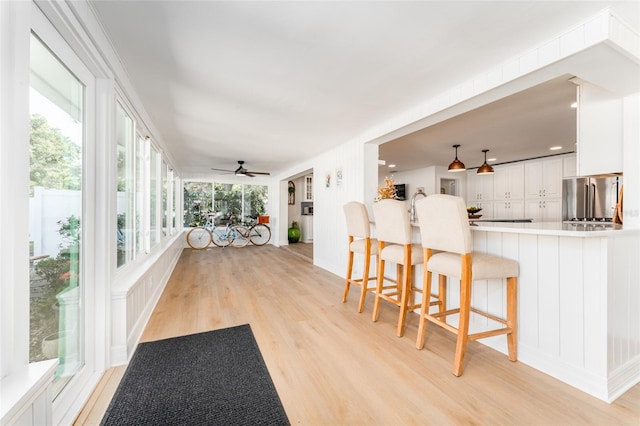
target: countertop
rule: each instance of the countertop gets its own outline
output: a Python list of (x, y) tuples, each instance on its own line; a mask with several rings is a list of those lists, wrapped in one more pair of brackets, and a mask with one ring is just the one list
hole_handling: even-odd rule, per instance
[(588, 224), (553, 222), (510, 223), (496, 222), (483, 222), (481, 223), (472, 223), (471, 227), (472, 231), (502, 232), (511, 233), (546, 235), (553, 235), (583, 237), (597, 237), (617, 235), (632, 233), (640, 233), (640, 229), (625, 229), (623, 225), (615, 224), (604, 225), (600, 224)]
[[(524, 234), (565, 236), (576, 237), (597, 237), (634, 234), (640, 234), (640, 228), (624, 228), (623, 225), (615, 224), (604, 225), (600, 224), (586, 224), (555, 222), (537, 222), (523, 223), (519, 222), (515, 223), (509, 222), (482, 222), (478, 223), (471, 223), (471, 231), (499, 232)], [(419, 229), (419, 221), (410, 223), (414, 227)]]

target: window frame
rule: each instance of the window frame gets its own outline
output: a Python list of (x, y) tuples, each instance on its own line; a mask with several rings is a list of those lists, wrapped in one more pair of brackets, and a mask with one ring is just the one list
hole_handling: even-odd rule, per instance
[[(33, 3), (32, 12), (31, 30), (72, 73), (85, 85), (83, 117), (84, 126), (82, 162), (83, 167), (82, 178), (82, 235), (81, 239), (82, 261), (81, 271), (83, 283), (82, 340), (84, 364), (53, 401), (54, 424), (58, 422), (58, 417), (62, 417), (75, 401), (77, 396), (91, 379), (93, 374), (98, 368), (96, 361), (98, 353), (105, 350), (106, 342), (100, 338), (104, 333), (97, 329), (98, 322), (92, 313), (96, 310), (96, 287), (105, 279), (96, 275), (96, 246), (85, 242), (96, 239), (98, 222), (96, 205), (92, 201), (88, 193), (95, 192), (98, 180), (95, 174), (86, 171), (96, 169), (97, 130), (100, 122), (105, 119), (104, 111), (96, 107), (96, 100), (100, 95), (96, 77), (39, 8)], [(16, 337), (16, 344), (27, 346), (26, 360), (28, 363), (29, 309), (30, 304), (28, 295), (23, 309), (19, 308), (18, 313), (26, 315), (27, 335)]]

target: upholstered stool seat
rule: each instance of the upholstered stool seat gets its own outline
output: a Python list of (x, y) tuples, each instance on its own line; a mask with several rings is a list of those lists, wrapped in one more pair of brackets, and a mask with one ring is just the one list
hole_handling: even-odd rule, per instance
[[(441, 279), (441, 289), (443, 275), (460, 280), (460, 307), (430, 314), (429, 305), (423, 304), (421, 311), (416, 347), (421, 350), (424, 346), (427, 321), (431, 322), (457, 334), (456, 350), (452, 372), (457, 376), (462, 375), (465, 352), (468, 341), (503, 334), (507, 335), (508, 356), (511, 361), (517, 361), (517, 277), (519, 273), (518, 263), (510, 259), (471, 251), (471, 232), (465, 204), (463, 198), (447, 195), (434, 195), (417, 201), (415, 206), (419, 221), (424, 258), (424, 292), (430, 292), (433, 273), (438, 274)], [(506, 279), (506, 319), (482, 311), (471, 306), (473, 280), (486, 280), (489, 279)], [(502, 325), (504, 327), (469, 334), (469, 324), (471, 312), (478, 314)], [(455, 327), (446, 321), (446, 316), (459, 314), (458, 326)]]
[[(519, 272), (519, 266), (516, 261), (482, 253), (472, 252), (472, 278), (476, 280), (499, 279), (518, 276)], [(446, 252), (439, 252), (432, 255), (430, 259), (429, 270), (437, 274), (460, 278), (461, 273), (460, 260), (460, 255)]]
[[(375, 285), (368, 286), (369, 281), (374, 281), (376, 277), (369, 277), (370, 265), (370, 260), (371, 256), (376, 256), (378, 252), (378, 243), (376, 239), (370, 238), (370, 221), (365, 204), (353, 201), (343, 205), (347, 226), (348, 238), (348, 260), (343, 297), (343, 302), (347, 301), (351, 283), (360, 286), (361, 290), (358, 308), (358, 312), (363, 312), (367, 292), (371, 292), (375, 291)], [(355, 253), (363, 255), (363, 273), (362, 278), (354, 279), (352, 277)]]

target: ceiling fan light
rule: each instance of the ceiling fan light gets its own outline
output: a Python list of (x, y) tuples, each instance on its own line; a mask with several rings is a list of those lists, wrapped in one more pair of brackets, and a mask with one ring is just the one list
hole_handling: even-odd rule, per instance
[(465, 165), (458, 159), (457, 154), (457, 150), (459, 146), (461, 145), (457, 144), (452, 146), (455, 148), (455, 158), (453, 162), (449, 165), (448, 170), (450, 172), (458, 172), (465, 171), (466, 169)]
[(493, 174), (494, 170), (492, 166), (490, 166), (487, 162), (487, 155), (488, 149), (482, 150), (483, 154), (484, 153), (485, 162), (477, 169), (477, 174)]

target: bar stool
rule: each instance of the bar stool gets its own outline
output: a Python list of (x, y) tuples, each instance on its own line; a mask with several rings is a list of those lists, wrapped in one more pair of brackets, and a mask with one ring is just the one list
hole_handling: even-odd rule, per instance
[[(370, 239), (370, 222), (366, 207), (364, 204), (354, 201), (344, 204), (343, 209), (345, 214), (348, 234), (348, 261), (343, 298), (343, 303), (347, 301), (349, 291), (351, 282), (361, 288), (361, 292), (358, 307), (358, 313), (363, 312), (367, 292), (371, 291), (375, 291), (375, 286), (368, 287), (368, 282), (377, 278), (375, 277), (369, 277), (370, 265), (370, 260), (371, 256), (376, 256), (378, 252), (378, 246), (377, 239)], [(354, 253), (362, 254), (364, 258), (363, 273), (362, 278), (352, 279), (352, 275), (354, 258)]]
[[(471, 252), (471, 232), (464, 200), (459, 197), (437, 194), (417, 201), (415, 206), (419, 221), (422, 244), (424, 251), (424, 284), (425, 292), (430, 292), (431, 286), (432, 274), (460, 278), (460, 307), (431, 314), (426, 304), (421, 309), (420, 319), (416, 347), (421, 350), (424, 346), (427, 320), (457, 334), (456, 349), (452, 373), (457, 376), (462, 375), (465, 352), (468, 341), (503, 334), (507, 334), (508, 356), (511, 361), (517, 361), (517, 277), (519, 273), (518, 263), (513, 260), (481, 253)], [(506, 279), (507, 290), (506, 303), (506, 320), (471, 307), (472, 280)], [(469, 334), (469, 322), (471, 311), (505, 325), (501, 328)], [(457, 328), (446, 322), (446, 316), (459, 313), (459, 322)], [(442, 252), (434, 253), (434, 249)]]
[[(381, 299), (390, 302), (400, 308), (397, 330), (397, 334), (400, 338), (404, 334), (407, 312), (422, 306), (414, 303), (415, 292), (422, 292), (414, 286), (412, 275), (413, 266), (423, 262), (423, 252), (419, 244), (411, 244), (412, 234), (407, 208), (402, 201), (390, 199), (385, 199), (374, 203), (373, 207), (378, 245), (377, 283), (372, 321), (378, 320)], [(384, 285), (385, 281), (393, 281), (385, 276), (385, 265), (387, 261), (396, 263), (396, 279), (393, 285)]]

